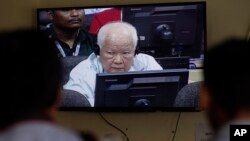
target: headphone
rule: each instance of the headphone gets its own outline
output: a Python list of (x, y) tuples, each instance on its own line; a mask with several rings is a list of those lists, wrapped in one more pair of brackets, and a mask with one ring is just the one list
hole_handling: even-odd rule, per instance
[(96, 56), (99, 55), (100, 55), (100, 48), (98, 44), (96, 42), (93, 46), (93, 51)]
[[(100, 48), (98, 44), (96, 43), (94, 43), (93, 47), (93, 51), (95, 54), (96, 55), (100, 55)], [(140, 51), (139, 47), (140, 45), (139, 46), (140, 43), (139, 37), (138, 36), (137, 46), (135, 48), (134, 56), (140, 53)]]

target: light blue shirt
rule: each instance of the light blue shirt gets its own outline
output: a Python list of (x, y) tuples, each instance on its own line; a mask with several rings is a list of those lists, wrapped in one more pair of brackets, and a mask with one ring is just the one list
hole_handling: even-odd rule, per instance
[[(76, 91), (82, 94), (87, 98), (93, 108), (94, 105), (95, 93), (94, 94), (95, 88), (96, 74), (99, 73), (103, 73), (103, 68), (100, 62), (99, 57), (92, 53), (87, 59), (79, 63), (71, 72), (69, 81), (64, 85), (64, 89), (67, 89)], [(152, 56), (145, 54), (140, 53), (134, 57), (133, 63), (129, 71), (137, 71), (156, 70), (162, 70), (162, 68), (156, 61)]]
[(43, 121), (29, 120), (31, 121), (24, 121), (15, 124), (6, 130), (0, 133), (0, 141), (81, 141), (81, 139), (77, 134), (70, 130), (49, 122)]

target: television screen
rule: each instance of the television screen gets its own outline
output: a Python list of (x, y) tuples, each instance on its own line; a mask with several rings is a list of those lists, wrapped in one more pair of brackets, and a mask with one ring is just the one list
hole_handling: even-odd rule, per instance
[[(97, 34), (101, 26), (111, 21), (125, 21), (130, 23), (136, 28), (138, 35), (138, 45), (140, 53), (144, 53), (153, 56), (157, 62), (161, 65), (164, 70), (162, 71), (145, 72), (143, 71), (130, 73), (114, 74), (101, 73), (96, 75), (96, 87), (94, 107), (74, 105), (66, 107), (64, 105), (60, 108), (64, 109), (77, 108), (89, 110), (101, 109), (106, 110), (111, 107), (119, 109), (121, 107), (130, 109), (133, 108), (138, 109), (137, 102), (138, 101), (144, 102), (148, 100), (150, 106), (146, 107), (148, 109), (179, 109), (173, 105), (177, 94), (181, 88), (188, 83), (186, 72), (182, 71), (173, 71), (180, 69), (185, 69), (189, 70), (202, 69), (202, 63), (204, 56), (204, 52), (206, 49), (206, 2), (183, 2), (181, 3), (171, 3), (149, 4), (117, 5), (109, 6), (73, 7), (41, 8), (37, 9), (37, 28), (43, 31), (50, 27), (52, 23), (48, 13), (54, 10), (60, 10), (65, 11), (74, 9), (80, 12), (84, 15), (83, 22), (80, 24), (82, 29), (95, 37)], [(64, 63), (65, 71), (65, 79), (64, 85), (69, 79), (69, 73), (79, 62), (87, 58), (88, 56), (75, 55), (75, 56), (66, 57), (62, 58)], [(155, 89), (149, 90), (145, 89), (132, 89), (138, 86), (143, 86), (155, 87)], [(116, 77), (117, 81), (111, 82), (105, 81), (113, 78)], [(164, 95), (163, 91), (168, 91), (169, 88), (170, 94)], [(142, 93), (146, 93), (146, 98), (137, 95), (141, 95)], [(77, 19), (72, 23), (76, 24), (80, 23)], [(191, 108), (187, 106), (184, 106), (180, 109)], [(141, 81), (146, 81), (150, 83), (144, 83)], [(197, 107), (190, 107), (196, 110)], [(116, 106), (114, 103), (121, 104)], [(177, 76), (170, 76), (174, 74)], [(161, 103), (159, 99), (162, 99)], [(122, 93), (127, 93), (123, 95)], [(75, 103), (74, 101), (70, 103)]]

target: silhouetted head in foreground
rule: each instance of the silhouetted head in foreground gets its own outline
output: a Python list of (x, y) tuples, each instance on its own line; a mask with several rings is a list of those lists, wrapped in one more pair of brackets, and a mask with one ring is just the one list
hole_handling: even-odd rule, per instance
[(204, 67), (204, 74), (205, 84), (202, 93), (202, 100), (201, 104), (207, 111), (208, 117), (210, 121), (212, 126), (216, 131), (228, 122), (236, 120), (250, 120), (250, 61), (250, 45), (244, 40), (232, 39), (223, 42), (217, 45), (212, 48), (205, 54)]
[(50, 121), (53, 120), (53, 114), (56, 109), (61, 89), (62, 73), (62, 69), (60, 61), (57, 56), (57, 52), (53, 42), (49, 41), (48, 36), (34, 30), (21, 30), (17, 31), (0, 33), (0, 46), (1, 68), (1, 92), (0, 105), (2, 113), (0, 117), (0, 128), (4, 129), (9, 126), (18, 122), (33, 119), (38, 119)]

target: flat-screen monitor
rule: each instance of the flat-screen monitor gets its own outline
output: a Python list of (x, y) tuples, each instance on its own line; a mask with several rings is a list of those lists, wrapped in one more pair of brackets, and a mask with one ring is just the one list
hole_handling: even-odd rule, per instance
[(96, 80), (95, 99), (94, 107), (99, 108), (108, 108), (111, 110), (170, 110), (174, 110), (174, 102), (178, 92), (184, 86), (188, 83), (188, 69), (170, 69), (168, 70), (161, 70), (138, 72), (116, 73), (101, 73), (97, 74)]
[[(206, 49), (206, 2), (180, 2), (176, 3), (142, 4), (91, 6), (67, 7), (69, 6), (61, 7), (39, 8), (37, 10), (37, 26), (38, 30), (46, 30), (52, 23), (48, 16), (48, 11), (58, 10), (81, 9), (85, 14), (84, 21), (81, 28), (90, 34), (96, 35), (101, 26), (111, 21), (125, 21), (130, 23), (135, 26), (139, 37), (138, 44), (140, 52), (153, 56), (156, 60), (166, 71), (140, 72), (130, 72), (122, 74), (98, 74), (96, 81), (97, 83), (96, 100), (101, 103), (95, 103), (96, 107), (78, 107), (82, 110), (84, 108), (91, 111), (98, 109), (106, 110), (112, 107), (119, 109), (119, 107), (126, 107), (130, 109), (132, 107), (138, 109), (137, 103), (139, 105), (145, 101), (149, 101), (151, 106), (147, 107), (162, 109), (174, 109), (171, 105), (176, 94), (188, 81), (188, 72), (184, 71), (171, 72), (172, 70), (179, 69), (202, 69), (202, 64), (204, 53)], [(141, 89), (137, 89), (137, 86), (151, 86), (155, 89), (148, 89), (144, 91)], [(111, 104), (117, 103), (111, 100), (116, 98), (123, 104), (119, 106), (115, 106)], [(108, 80), (116, 80), (110, 78), (116, 78), (118, 81), (105, 81)], [(145, 94), (145, 98), (138, 96), (144, 93)], [(163, 91), (170, 91), (165, 96)], [(121, 89), (125, 84), (128, 88)], [(68, 62), (66, 57), (64, 62)], [(164, 102), (163, 97), (167, 97)], [(143, 83), (144, 80), (149, 83)], [(68, 73), (64, 76), (68, 77)], [(120, 93), (128, 93), (124, 95)], [(188, 107), (180, 107), (184, 109)]]
[(156, 61), (161, 65), (163, 69), (179, 69), (184, 68), (188, 69), (192, 67), (190, 65), (192, 64), (189, 62), (189, 58), (191, 57), (184, 56), (182, 57), (166, 57), (156, 58)]
[(154, 56), (157, 57), (190, 56), (192, 58), (199, 58), (202, 53), (204, 46), (205, 20), (205, 7), (203, 3), (196, 3), (194, 4), (175, 4), (169, 5), (141, 6), (127, 7), (123, 8), (123, 20), (133, 24), (137, 30), (140, 42), (139, 46), (142, 51), (149, 52)]

